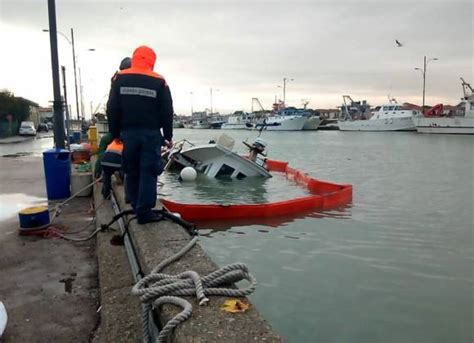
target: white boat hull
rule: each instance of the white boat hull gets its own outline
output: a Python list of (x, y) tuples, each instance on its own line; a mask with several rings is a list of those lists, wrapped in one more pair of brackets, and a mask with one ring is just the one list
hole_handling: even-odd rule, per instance
[(266, 119), (265, 123), (260, 123), (255, 125), (255, 129), (259, 129), (263, 126), (263, 130), (270, 131), (301, 131), (306, 123), (307, 117), (303, 116), (273, 116), (275, 117), (270, 117)]
[(199, 124), (195, 125), (193, 124), (191, 128), (194, 129), (209, 129), (211, 127), (210, 124)]
[(228, 130), (243, 130), (247, 129), (252, 128), (252, 125), (250, 123), (248, 127), (246, 124), (234, 124), (224, 123), (221, 127), (221, 129)]
[(338, 122), (339, 130), (342, 131), (417, 131), (412, 116), (408, 117), (387, 118), (375, 119), (373, 118), (369, 120), (339, 120)]
[(256, 176), (271, 177), (271, 174), (262, 166), (218, 144), (209, 144), (190, 148), (182, 151), (173, 157), (174, 161), (183, 166), (191, 166), (210, 177), (217, 177), (224, 176), (234, 178), (252, 177)]
[(425, 117), (418, 117), (413, 119), (416, 125), (416, 128), (419, 133), (446, 134), (474, 134), (474, 117), (437, 117), (433, 118)]
[(306, 121), (303, 127), (303, 130), (317, 130), (321, 122), (320, 118), (317, 116), (309, 116)]

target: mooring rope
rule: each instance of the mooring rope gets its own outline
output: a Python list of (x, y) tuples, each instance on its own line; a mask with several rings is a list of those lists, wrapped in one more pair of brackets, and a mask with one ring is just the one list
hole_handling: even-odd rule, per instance
[[(166, 342), (168, 336), (176, 326), (185, 321), (192, 315), (192, 305), (186, 300), (178, 296), (196, 296), (201, 306), (206, 305), (209, 301), (208, 296), (244, 297), (253, 293), (256, 288), (257, 282), (254, 276), (250, 274), (246, 265), (242, 263), (231, 264), (223, 267), (203, 277), (194, 271), (187, 271), (174, 275), (164, 274), (160, 273), (166, 266), (180, 258), (193, 248), (198, 239), (197, 235), (178, 252), (162, 261), (152, 270), (150, 274), (138, 281), (132, 289), (132, 294), (140, 297), (143, 304), (142, 320), (143, 326), (143, 334), (144, 342), (151, 343), (151, 337), (149, 331), (149, 325), (150, 312), (154, 307), (158, 307), (164, 304), (172, 304), (181, 307), (182, 311), (166, 323), (157, 338), (156, 343)], [(219, 287), (222, 285), (228, 286), (242, 280), (247, 280), (249, 284), (248, 288), (240, 289)]]

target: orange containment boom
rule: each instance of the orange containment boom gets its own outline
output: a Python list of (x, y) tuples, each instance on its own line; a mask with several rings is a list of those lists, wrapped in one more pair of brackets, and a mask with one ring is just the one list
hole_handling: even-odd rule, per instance
[(352, 185), (346, 184), (337, 184), (315, 179), (305, 173), (289, 167), (288, 162), (273, 160), (266, 160), (267, 169), (270, 171), (285, 173), (287, 177), (299, 184), (306, 186), (312, 195), (281, 201), (259, 204), (235, 204), (231, 205), (209, 204), (187, 204), (179, 203), (164, 199), (160, 200), (169, 211), (180, 213), (183, 219), (190, 221), (201, 221), (252, 218), (272, 217), (296, 214), (310, 210), (329, 210), (343, 206), (352, 201)]

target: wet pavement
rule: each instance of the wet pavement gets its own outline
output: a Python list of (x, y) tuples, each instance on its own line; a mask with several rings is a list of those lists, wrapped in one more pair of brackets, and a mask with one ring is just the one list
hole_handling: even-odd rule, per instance
[[(45, 238), (18, 235), (18, 221), (17, 212), (24, 207), (34, 206), (46, 202), (46, 194), (41, 157), (19, 156), (15, 158), (0, 157), (0, 241), (1, 247), (0, 270), (0, 299), (5, 305), (9, 319), (2, 342), (88, 342), (98, 324), (99, 316), (97, 312), (99, 302), (95, 240), (81, 243), (72, 243), (56, 238)], [(84, 230), (84, 236), (91, 227), (84, 229), (92, 218), (89, 198), (79, 198), (63, 208), (63, 212), (56, 222), (55, 227), (66, 232), (74, 232)], [(43, 144), (37, 141), (35, 146), (30, 150), (39, 150)], [(14, 145), (32, 144), (27, 142)]]

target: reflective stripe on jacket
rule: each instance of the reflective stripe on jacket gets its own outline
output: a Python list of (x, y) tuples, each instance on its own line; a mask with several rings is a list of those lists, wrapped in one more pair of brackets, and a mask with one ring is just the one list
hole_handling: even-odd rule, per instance
[(121, 141), (117, 140), (113, 140), (107, 147), (102, 159), (101, 164), (103, 166), (111, 167), (120, 169), (122, 166), (122, 160), (123, 144)]

